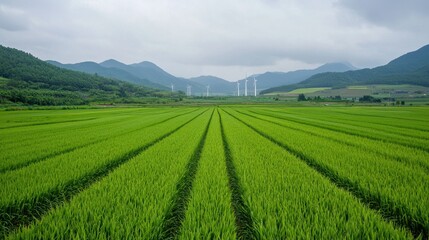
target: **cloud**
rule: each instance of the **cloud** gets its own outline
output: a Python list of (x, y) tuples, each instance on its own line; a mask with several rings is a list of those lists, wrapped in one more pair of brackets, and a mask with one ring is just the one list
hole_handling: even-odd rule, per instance
[(429, 10), (429, 1), (425, 0), (413, 0), (409, 1), (395, 0), (379, 0), (375, 1), (367, 0), (340, 0), (337, 5), (359, 16), (365, 21), (374, 24), (394, 29), (398, 29), (407, 30), (411, 28), (412, 31), (421, 30), (425, 30), (429, 21), (428, 8)]
[(51, 59), (70, 63), (88, 60), (97, 61), (114, 58), (127, 63), (139, 62), (145, 60), (153, 61), (173, 74), (186, 77), (211, 74), (233, 80), (243, 77), (243, 70), (250, 74), (262, 71), (284, 71), (310, 67), (336, 61), (348, 61), (360, 67), (368, 67), (387, 63), (391, 59), (428, 43), (429, 34), (423, 25), (428, 22), (428, 16), (424, 12), (428, 4), (422, 0), (403, 1), (335, 0), (324, 1), (314, 0), (248, 0), (244, 1), (212, 0), (201, 1), (197, 0), (126, 0), (122, 1), (110, 0), (38, 0), (36, 5), (24, 0), (3, 0), (0, 4), (0, 44), (25, 50), (43, 59)]
[(28, 29), (29, 22), (23, 11), (16, 9), (5, 7), (0, 5), (0, 29), (3, 29), (9, 31), (22, 31)]

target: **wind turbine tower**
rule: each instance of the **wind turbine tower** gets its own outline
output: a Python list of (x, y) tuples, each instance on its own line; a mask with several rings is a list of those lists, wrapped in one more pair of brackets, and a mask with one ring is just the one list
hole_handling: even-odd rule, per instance
[(255, 98), (257, 94), (257, 87), (256, 83), (257, 81), (255, 77), (253, 77), (254, 79), (254, 94)]
[(191, 96), (191, 86), (189, 85), (187, 85), (187, 96)]
[(240, 84), (238, 80), (237, 83), (237, 96), (240, 96), (240, 87), (239, 89)]
[(248, 96), (247, 82), (248, 82), (247, 74), (246, 73), (245, 84), (245, 96)]
[(207, 90), (207, 98), (209, 95), (209, 90), (210, 86), (208, 85), (206, 86)]
[(174, 85), (175, 84), (171, 83), (171, 91), (174, 92)]

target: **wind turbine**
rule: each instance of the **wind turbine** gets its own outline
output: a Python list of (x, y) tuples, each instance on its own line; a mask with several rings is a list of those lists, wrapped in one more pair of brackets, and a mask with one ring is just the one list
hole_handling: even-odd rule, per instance
[(187, 85), (187, 96), (191, 96), (191, 86), (189, 85)]
[(171, 83), (171, 91), (174, 92), (174, 85), (175, 84)]
[(240, 84), (238, 80), (237, 83), (237, 96), (240, 96), (240, 87), (239, 89)]
[(246, 93), (248, 93), (247, 89), (247, 85), (248, 79), (247, 80), (247, 75), (246, 73), (245, 84), (245, 96), (249, 95)]
[(207, 98), (209, 95), (209, 90), (210, 86), (208, 85), (206, 86), (207, 90)]
[(254, 80), (254, 94), (255, 98), (257, 94), (257, 84), (256, 86), (257, 79), (254, 77), (253, 76)]

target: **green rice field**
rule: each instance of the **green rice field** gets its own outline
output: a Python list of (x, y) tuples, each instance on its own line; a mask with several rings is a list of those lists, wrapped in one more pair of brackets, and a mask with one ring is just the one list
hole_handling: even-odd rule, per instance
[(83, 109), (57, 110), (0, 111), (0, 238), (9, 239), (429, 239), (429, 107), (296, 107), (261, 105), (226, 105), (222, 106)]

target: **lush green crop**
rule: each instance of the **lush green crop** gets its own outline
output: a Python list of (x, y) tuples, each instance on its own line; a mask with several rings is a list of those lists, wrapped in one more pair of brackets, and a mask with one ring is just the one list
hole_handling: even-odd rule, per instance
[[(41, 222), (13, 237), (20, 238), (84, 239), (159, 239), (163, 236), (168, 214), (177, 199), (181, 197), (180, 187), (177, 189), (177, 183), (181, 181), (186, 175), (188, 164), (194, 157), (196, 149), (200, 142), (204, 140), (204, 132), (208, 125), (212, 112), (206, 111), (203, 115), (193, 120), (171, 136), (159, 142), (143, 153), (136, 156), (104, 179), (80, 194), (64, 207), (57, 209), (44, 218)], [(189, 141), (176, 141), (187, 137)]]
[(52, 124), (49, 122), (44, 122), (45, 124), (28, 127), (16, 127), (3, 130), (2, 136), (4, 140), (0, 141), (2, 154), (0, 161), (0, 172), (3, 172), (16, 169), (63, 154), (97, 143), (110, 138), (128, 134), (159, 123), (159, 122), (166, 121), (181, 115), (182, 111), (167, 112), (157, 111), (147, 111), (133, 112), (131, 116), (127, 114), (115, 115), (98, 119), (85, 120), (77, 122), (62, 122), (58, 124)]
[(221, 133), (218, 113), (215, 113), (212, 119), (201, 157), (199, 169), (197, 173), (192, 193), (180, 233), (180, 239), (236, 239), (235, 219), (231, 206), (231, 194), (229, 190), (224, 149)]
[(128, 108), (26, 111), (0, 111), (0, 238), (21, 239), (283, 239), (404, 239), (429, 238), (429, 107), (292, 107), (259, 105), (253, 106)]
[(416, 232), (428, 231), (429, 221), (429, 197), (429, 177), (426, 171), (418, 167), (400, 164), (386, 157), (371, 153), (362, 148), (351, 146), (345, 146), (340, 143), (299, 131), (282, 127), (274, 124), (245, 115), (234, 114), (242, 121), (252, 127), (256, 131), (267, 138), (280, 145), (290, 152), (298, 156), (311, 167), (332, 180), (336, 184), (351, 190), (358, 197), (384, 212), (388, 218), (409, 226)]
[[(280, 112), (276, 111), (268, 111), (272, 113), (268, 113), (269, 116), (273, 116), (273, 113), (278, 117), (286, 120), (304, 124), (324, 128), (338, 132), (340, 132), (357, 136), (365, 137), (369, 139), (378, 140), (395, 143), (407, 146), (421, 149), (425, 151), (429, 151), (429, 140), (424, 138), (408, 136), (401, 135), (402, 132), (407, 132), (407, 130), (397, 129), (396, 133), (388, 132), (384, 131), (381, 127), (377, 129), (363, 127), (361, 126), (356, 126), (343, 122), (335, 122), (331, 120), (329, 115), (326, 119), (320, 119), (316, 116), (306, 117), (299, 114), (293, 114)], [(423, 123), (420, 123), (420, 125), (427, 125)], [(425, 133), (420, 133), (423, 135)]]
[(250, 209), (257, 235), (263, 239), (304, 238), (314, 239), (318, 238), (329, 239), (347, 238), (351, 239), (384, 238), (408, 238), (404, 232), (394, 230), (393, 225), (382, 221), (380, 216), (368, 209), (350, 194), (338, 188), (317, 172), (307, 167), (305, 163), (282, 148), (272, 143), (249, 128), (244, 128), (241, 123), (227, 114), (222, 114), (222, 121), (227, 139), (243, 190), (243, 197)]
[(151, 145), (170, 134), (200, 114), (203, 110), (197, 112), (181, 116), (173, 120), (158, 124), (148, 128), (133, 132), (124, 136), (114, 137), (83, 148), (42, 161), (17, 170), (4, 173), (0, 175), (0, 210), (3, 214), (1, 219), (5, 226), (26, 215), (29, 211), (31, 215), (26, 217), (32, 219), (32, 212), (38, 213), (53, 201), (56, 202), (60, 201), (71, 192), (78, 191), (81, 187), (86, 185), (98, 178), (142, 151)]
[(370, 139), (367, 138), (329, 130), (323, 128), (285, 120), (286, 119), (266, 115), (262, 112), (251, 110), (253, 111), (239, 110), (239, 112), (255, 118), (259, 119), (295, 130), (310, 134), (311, 135), (321, 137), (331, 141), (337, 142), (343, 145), (351, 146), (355, 146), (370, 152), (376, 153), (382, 157), (386, 157), (395, 161), (421, 168), (429, 173), (429, 154), (428, 152), (394, 143)]

